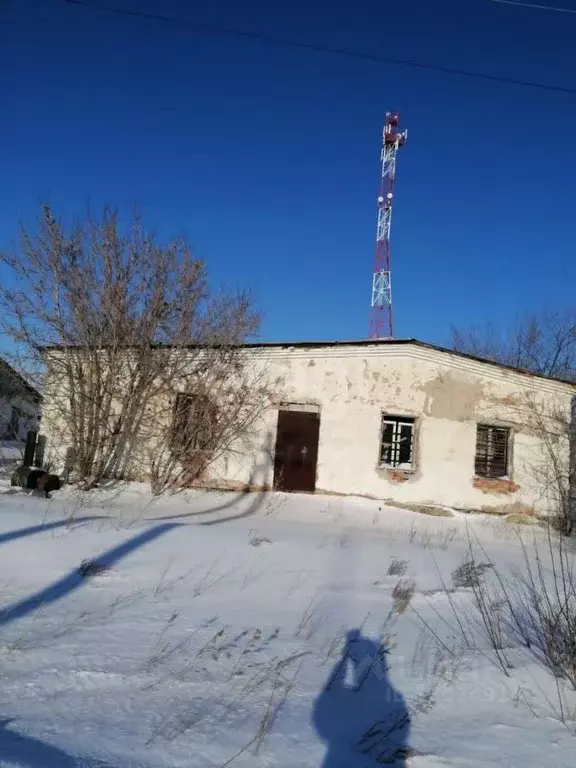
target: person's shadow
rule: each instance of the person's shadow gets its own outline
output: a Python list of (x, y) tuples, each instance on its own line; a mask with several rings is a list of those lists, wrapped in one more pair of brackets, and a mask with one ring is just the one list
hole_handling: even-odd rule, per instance
[(406, 768), (406, 759), (411, 753), (408, 742), (410, 731), (410, 715), (403, 697), (392, 685), (388, 679), (387, 648), (362, 635), (360, 630), (356, 629), (349, 632), (342, 656), (333, 669), (324, 688), (315, 702), (312, 720), (317, 732), (327, 745), (327, 753), (321, 768), (373, 768), (378, 765), (390, 765), (400, 768)]

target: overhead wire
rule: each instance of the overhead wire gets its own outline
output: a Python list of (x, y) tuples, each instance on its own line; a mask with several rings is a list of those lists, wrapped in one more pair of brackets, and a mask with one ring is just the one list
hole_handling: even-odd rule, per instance
[[(576, 86), (575, 88), (477, 72), (452, 67), (448, 67), (412, 60), (355, 51), (350, 49), (300, 41), (285, 37), (253, 32), (217, 25), (203, 23), (149, 12), (133, 10), (86, 0), (62, 0), (68, 4), (78, 6), (103, 12), (175, 25), (181, 28), (185, 27), (217, 34), (294, 47), (379, 63), (391, 64), (481, 80), (525, 87), (553, 92), (576, 95)], [(505, 0), (493, 0), (493, 2), (505, 2)]]
[(490, 0), (495, 3), (521, 7), (532, 9), (543, 10), (572, 14), (576, 14), (576, 9), (572, 8), (560, 7), (524, 2), (521, 0)]

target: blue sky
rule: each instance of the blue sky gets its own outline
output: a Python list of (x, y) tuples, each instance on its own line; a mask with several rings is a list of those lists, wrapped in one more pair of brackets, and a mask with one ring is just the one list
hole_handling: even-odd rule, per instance
[[(576, 270), (574, 227), (576, 147), (576, 96), (477, 80), (242, 39), (101, 12), (55, 0), (4, 0), (0, 5), (0, 63), (2, 155), (0, 170), (0, 248), (14, 240), (18, 218), (32, 219), (40, 198), (47, 198), (62, 212), (81, 212), (87, 200), (128, 208), (135, 202), (163, 236), (185, 231), (198, 255), (208, 260), (213, 279), (252, 287), (265, 314), (263, 340), (364, 338), (367, 334), (379, 174), (380, 135), (385, 111), (399, 109), (410, 140), (399, 157), (392, 236), (395, 334), (441, 343), (447, 341), (449, 323), (507, 322), (524, 309), (573, 303)], [(499, 5), (487, 0), (364, 0), (343, 4), (297, 0), (291, 3), (215, 0), (209, 4), (179, 0), (107, 0), (110, 4), (308, 42), (576, 88), (576, 16)]]

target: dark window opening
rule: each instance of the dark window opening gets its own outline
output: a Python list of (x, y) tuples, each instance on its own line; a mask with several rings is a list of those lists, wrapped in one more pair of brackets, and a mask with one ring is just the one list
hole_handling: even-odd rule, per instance
[(170, 444), (172, 452), (176, 455), (185, 456), (197, 452), (208, 451), (213, 447), (217, 430), (217, 409), (207, 396), (185, 393), (178, 393), (174, 405)]
[(21, 412), (19, 408), (13, 407), (12, 406), (10, 420), (6, 428), (5, 439), (10, 440), (18, 440), (20, 432), (20, 424)]
[(509, 428), (484, 425), (477, 425), (475, 464), (475, 472), (477, 476), (496, 479), (508, 476), (509, 444), (510, 432)]
[(415, 418), (402, 416), (382, 415), (382, 432), (379, 461), (381, 465), (408, 470), (413, 469), (414, 463), (414, 436)]

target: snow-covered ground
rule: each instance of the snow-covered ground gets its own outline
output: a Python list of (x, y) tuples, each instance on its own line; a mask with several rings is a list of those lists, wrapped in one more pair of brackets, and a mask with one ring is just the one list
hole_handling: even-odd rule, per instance
[[(519, 535), (529, 542), (544, 535), (534, 528), (517, 529), (492, 517), (436, 517), (384, 506), (377, 501), (310, 496), (195, 493), (153, 501), (142, 486), (132, 485), (119, 492), (59, 493), (50, 502), (4, 488), (0, 498), (0, 765), (50, 768), (207, 767), (356, 768), (384, 764), (394, 752), (406, 768), (573, 766), (576, 743), (569, 724), (560, 723), (555, 681), (525, 648), (506, 650), (513, 667), (506, 677), (474, 617), (472, 590), (452, 588), (451, 574), (465, 557), (470, 541), (480, 542), (502, 574), (524, 567)], [(415, 581), (415, 592), (407, 608), (392, 596), (400, 579)], [(79, 564), (96, 558), (108, 571), (84, 576)], [(469, 642), (465, 644), (452, 606), (456, 607)], [(576, 704), (568, 691), (564, 706)]]
[(21, 462), (24, 454), (25, 443), (17, 441), (10, 441), (4, 440), (0, 442), (0, 467), (7, 467)]

